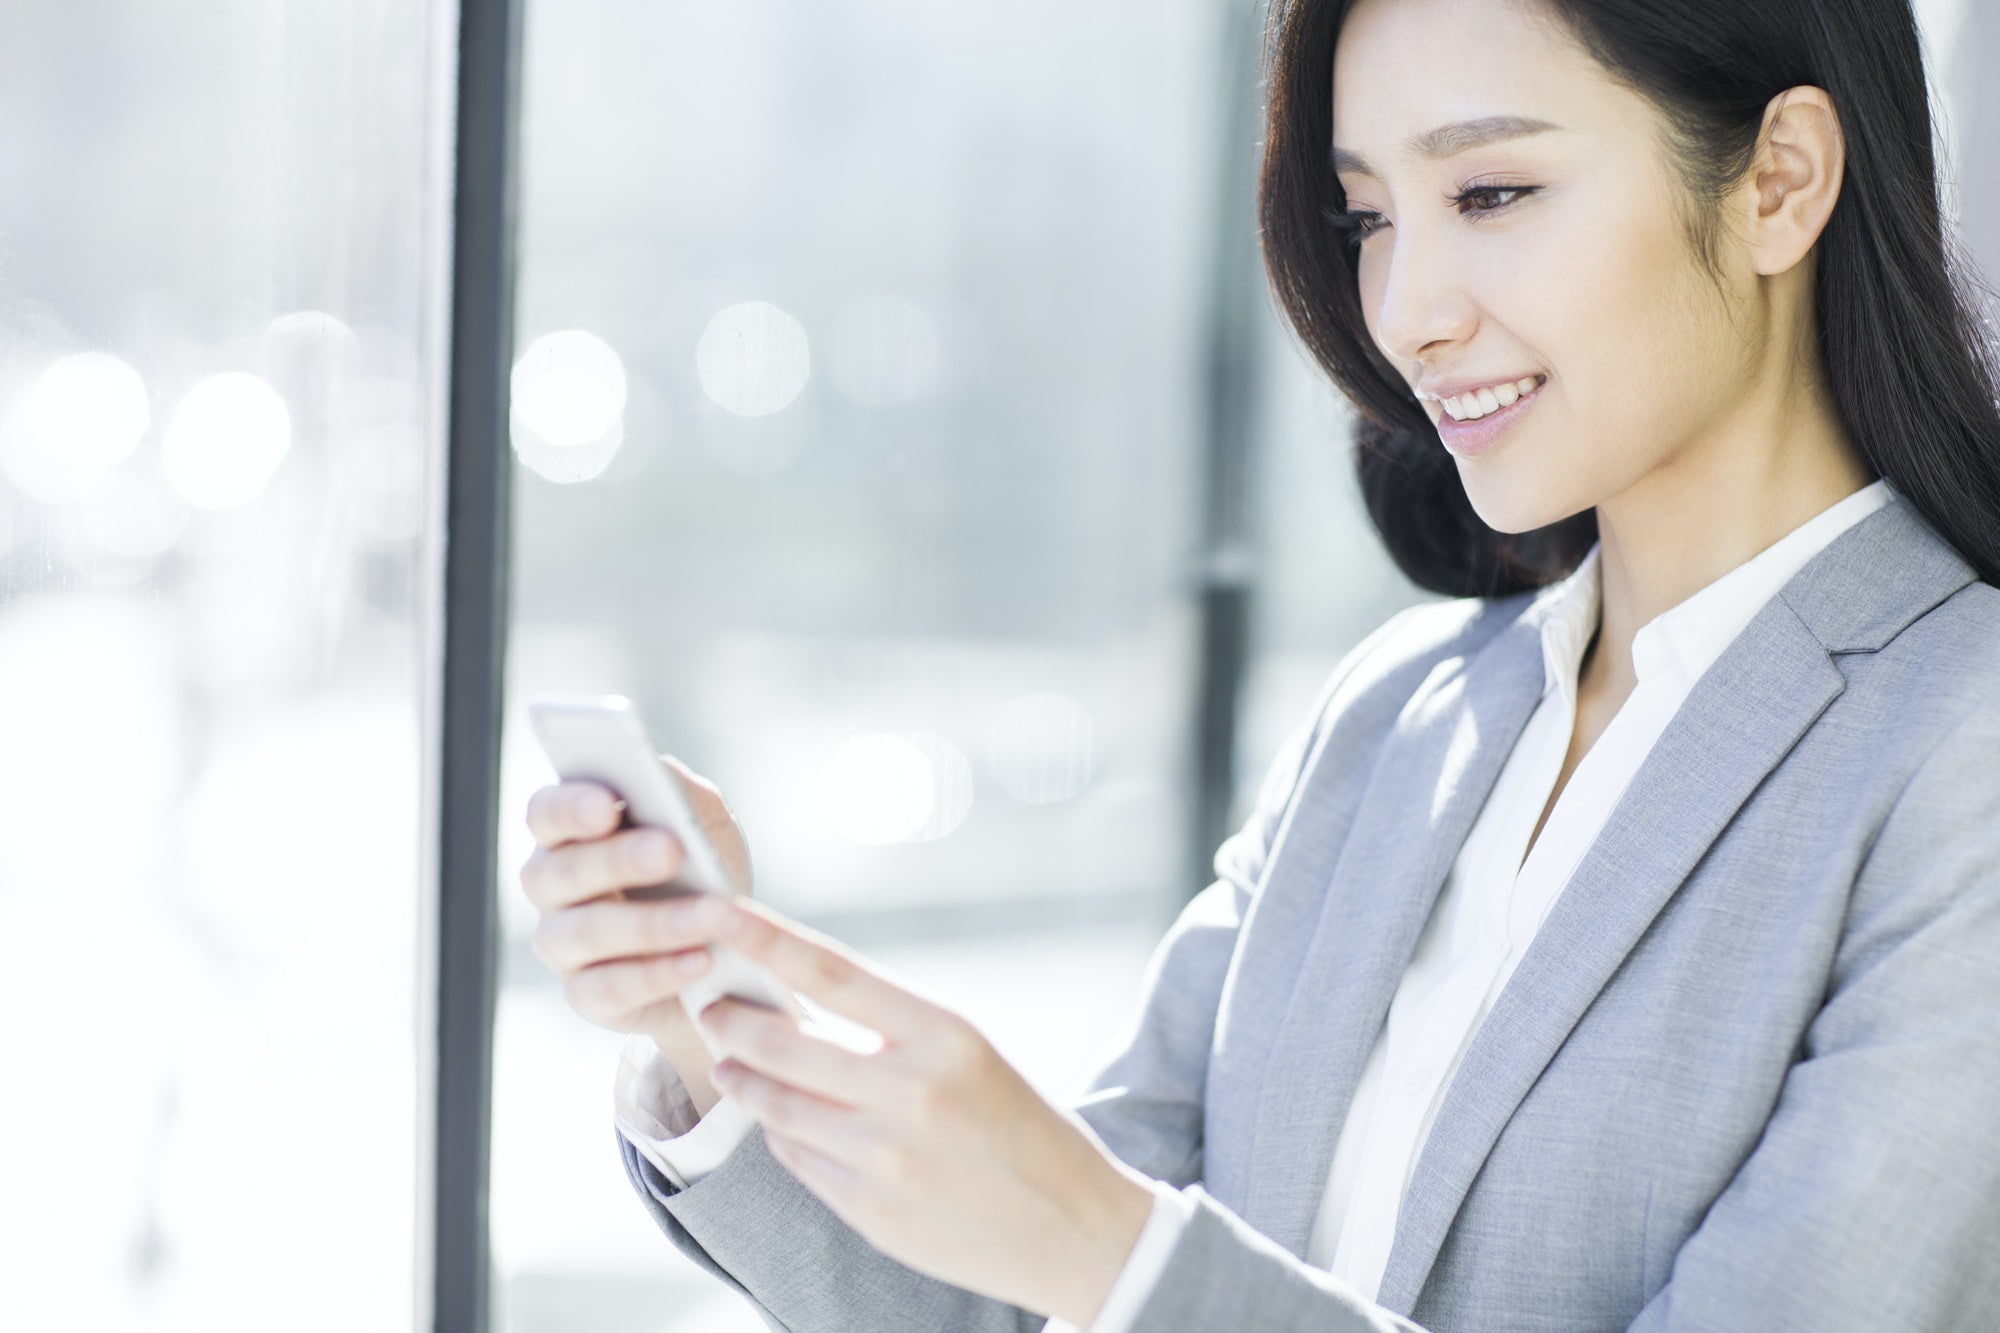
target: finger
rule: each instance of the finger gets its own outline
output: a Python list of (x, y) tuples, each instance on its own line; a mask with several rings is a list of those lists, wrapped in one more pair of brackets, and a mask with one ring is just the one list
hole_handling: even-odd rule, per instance
[(685, 950), (707, 945), (713, 934), (700, 928), (685, 901), (632, 901), (608, 898), (545, 912), (533, 940), (534, 951), (552, 970), (565, 974), (603, 962)]
[(695, 815), (705, 836), (718, 855), (735, 891), (747, 894), (751, 890), (752, 874), (748, 848), (741, 828), (731, 813), (718, 787), (669, 753), (658, 757), (679, 782), (690, 808)]
[(892, 981), (845, 947), (782, 917), (749, 899), (717, 899), (717, 937), (769, 968), (794, 989), (808, 995), (832, 1011), (867, 1026), (891, 1041), (909, 1041), (931, 1030), (939, 1013), (936, 1006)]
[(713, 1038), (721, 1053), (754, 1071), (791, 1086), (847, 1106), (876, 1108), (893, 1105), (901, 1091), (886, 1063), (848, 1049), (815, 1032), (792, 1015), (726, 997), (702, 1009), (697, 1022)]
[(623, 1020), (663, 1000), (677, 996), (684, 985), (707, 970), (710, 962), (707, 950), (694, 951), (601, 963), (568, 975), (564, 981), (565, 999), (577, 1012), (608, 1026), (619, 1026)]
[(635, 828), (602, 837), (550, 847), (538, 847), (521, 869), (522, 889), (535, 906), (547, 912), (597, 898), (614, 891), (660, 884), (672, 878), (682, 865), (682, 850), (677, 840), (665, 829)]
[(663, 764), (670, 768), (681, 784), (691, 809), (706, 822), (708, 816), (726, 811), (719, 787), (709, 779), (698, 773), (672, 753), (662, 753), (658, 757)]
[(714, 1065), (709, 1075), (715, 1086), (765, 1127), (768, 1136), (772, 1132), (817, 1152), (846, 1167), (860, 1167), (874, 1138), (866, 1123), (865, 1114), (767, 1076), (728, 1058)]
[(530, 796), (526, 817), (529, 828), (538, 843), (551, 847), (576, 839), (600, 837), (618, 828), (626, 805), (608, 786), (591, 781), (568, 781), (539, 789)]

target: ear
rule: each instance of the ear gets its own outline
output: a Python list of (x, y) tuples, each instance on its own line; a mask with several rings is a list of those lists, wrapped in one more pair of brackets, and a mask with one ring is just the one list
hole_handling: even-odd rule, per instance
[(1823, 230), (1838, 199), (1844, 168), (1844, 138), (1831, 97), (1821, 88), (1803, 85), (1782, 91), (1767, 104), (1748, 184), (1748, 238), (1752, 262), (1759, 275), (1784, 273), (1805, 258)]

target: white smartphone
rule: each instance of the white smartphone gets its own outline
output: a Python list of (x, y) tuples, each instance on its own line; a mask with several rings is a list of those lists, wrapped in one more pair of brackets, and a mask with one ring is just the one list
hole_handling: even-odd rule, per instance
[[(531, 726), (562, 781), (591, 780), (609, 787), (626, 802), (626, 823), (668, 829), (686, 852), (683, 866), (668, 888), (670, 892), (739, 893), (689, 805), (678, 778), (662, 760), (633, 702), (621, 695), (598, 696), (537, 696), (527, 704)], [(768, 969), (724, 945), (711, 947), (712, 968), (682, 988), (681, 999), (699, 1034), (714, 1055), (715, 1044), (696, 1016), (714, 999), (727, 995), (806, 1017), (795, 995)]]

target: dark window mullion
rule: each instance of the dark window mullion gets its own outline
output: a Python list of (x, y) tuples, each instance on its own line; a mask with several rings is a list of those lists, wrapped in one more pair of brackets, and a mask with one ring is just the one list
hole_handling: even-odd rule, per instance
[(1239, 695), (1249, 662), (1254, 563), (1249, 505), (1262, 296), (1255, 207), (1261, 96), (1257, 39), (1262, 30), (1265, 6), (1257, 0), (1224, 0), (1218, 20), (1225, 29), (1219, 52), (1224, 90), (1224, 131), (1216, 175), (1218, 210), (1210, 255), (1209, 302), (1205, 325), (1205, 423), (1201, 552), (1198, 562), (1198, 654), (1194, 738), (1194, 802), (1186, 893), (1195, 893), (1210, 882), (1215, 848), (1229, 832)]
[(489, 1179), (497, 954), (496, 904), (498, 791), (508, 579), (510, 457), (506, 439), (515, 269), (514, 232), (521, 0), (463, 0), (459, 13), (452, 258), (448, 456), (445, 530), (438, 865), (433, 1183), (433, 1327), (440, 1333), (485, 1333), (490, 1322)]

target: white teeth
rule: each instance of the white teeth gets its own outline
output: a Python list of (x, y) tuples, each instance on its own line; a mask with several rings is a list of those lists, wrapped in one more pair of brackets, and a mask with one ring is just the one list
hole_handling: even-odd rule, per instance
[(1461, 421), (1477, 419), (1506, 406), (1510, 406), (1539, 387), (1540, 379), (1535, 376), (1526, 376), (1517, 381), (1483, 388), (1441, 400), (1441, 405), (1453, 419)]

